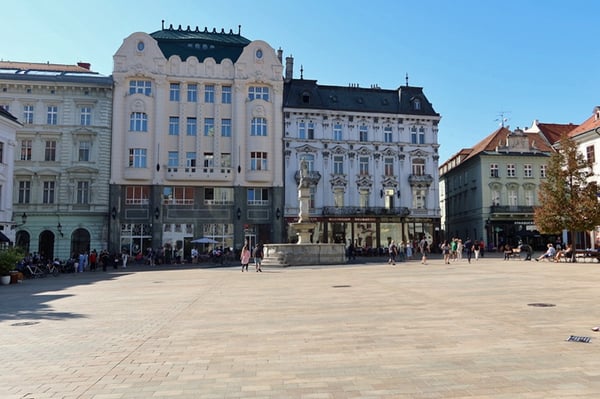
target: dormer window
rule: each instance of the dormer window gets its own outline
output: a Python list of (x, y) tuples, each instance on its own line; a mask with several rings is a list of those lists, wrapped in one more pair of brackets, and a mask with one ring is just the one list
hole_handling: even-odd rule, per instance
[(416, 98), (413, 101), (413, 109), (417, 111), (421, 110), (421, 103), (420, 99)]
[(305, 104), (309, 104), (310, 102), (310, 94), (307, 92), (303, 92), (301, 96), (302, 103)]

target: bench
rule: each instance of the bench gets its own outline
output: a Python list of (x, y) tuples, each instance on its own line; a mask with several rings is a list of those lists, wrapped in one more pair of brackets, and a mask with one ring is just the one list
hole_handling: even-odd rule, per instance
[(576, 261), (589, 262), (593, 262), (594, 260), (598, 262), (600, 262), (600, 251), (586, 250), (577, 250), (576, 249), (575, 254)]

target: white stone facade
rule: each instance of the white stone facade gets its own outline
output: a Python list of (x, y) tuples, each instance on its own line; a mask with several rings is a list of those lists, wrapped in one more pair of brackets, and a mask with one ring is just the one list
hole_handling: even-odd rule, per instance
[[(115, 101), (114, 105), (111, 188), (111, 203), (113, 226), (111, 233), (112, 249), (119, 248), (134, 253), (148, 249), (184, 250), (184, 256), (188, 256), (194, 238), (210, 237), (225, 249), (240, 248), (244, 241), (278, 242), (281, 229), (272, 224), (275, 214), (283, 205), (283, 185), (281, 136), (283, 79), (281, 62), (271, 47), (263, 41), (247, 41), (238, 34), (194, 31), (169, 28), (150, 34), (138, 32), (127, 37), (114, 56)], [(231, 39), (237, 43), (239, 54), (227, 54), (221, 59), (216, 59), (221, 42)], [(176, 40), (187, 53), (177, 50), (167, 58), (165, 54), (170, 48), (165, 38)]]

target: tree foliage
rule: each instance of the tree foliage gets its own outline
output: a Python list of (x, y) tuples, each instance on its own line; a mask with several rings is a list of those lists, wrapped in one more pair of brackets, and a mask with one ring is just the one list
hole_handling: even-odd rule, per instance
[[(552, 154), (547, 169), (547, 176), (546, 181), (542, 182), (538, 193), (539, 205), (534, 210), (534, 221), (542, 233), (549, 234), (559, 234), (563, 229), (573, 233), (593, 230), (596, 226), (600, 225), (600, 207), (598, 203), (598, 184), (592, 180), (593, 174), (592, 166), (584, 156), (578, 152), (576, 143), (564, 136), (560, 140), (560, 150)], [(576, 235), (572, 234), (573, 240)]]

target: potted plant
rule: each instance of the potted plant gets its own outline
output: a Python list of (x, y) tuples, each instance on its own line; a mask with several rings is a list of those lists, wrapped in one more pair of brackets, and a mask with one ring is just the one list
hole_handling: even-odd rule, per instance
[(10, 273), (15, 269), (17, 264), (23, 257), (23, 256), (20, 250), (14, 247), (10, 247), (5, 249), (0, 250), (0, 271), (1, 281), (4, 286), (10, 283)]

